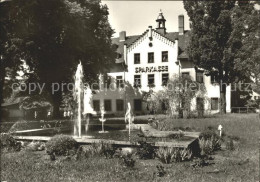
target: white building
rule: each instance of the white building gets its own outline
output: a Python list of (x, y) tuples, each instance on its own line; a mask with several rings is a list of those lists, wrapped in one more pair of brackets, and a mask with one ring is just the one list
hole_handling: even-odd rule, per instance
[[(120, 32), (119, 37), (111, 40), (117, 46), (118, 58), (114, 67), (109, 74), (110, 78), (101, 78), (102, 82), (101, 85), (110, 85), (110, 89), (105, 88), (95, 92), (97, 93), (93, 95), (93, 106), (96, 111), (99, 112), (101, 107), (104, 107), (107, 113), (118, 115), (123, 114), (127, 102), (130, 102), (135, 114), (143, 114), (148, 112), (146, 104), (142, 100), (142, 91), (149, 91), (149, 85), (154, 84), (153, 90), (157, 92), (163, 89), (163, 83), (176, 74), (188, 74), (196, 81), (204, 82), (207, 89), (207, 95), (210, 101), (210, 102), (203, 106), (214, 112), (219, 112), (218, 100), (220, 97), (219, 86), (214, 86), (211, 82), (211, 78), (203, 74), (203, 72), (196, 72), (194, 65), (190, 62), (188, 60), (186, 49), (189, 39), (189, 34), (190, 32), (184, 29), (184, 15), (179, 15), (179, 32), (167, 32), (165, 23), (166, 21), (161, 11), (156, 21), (157, 25), (155, 29), (150, 26), (141, 35), (133, 36), (127, 36), (125, 31)], [(230, 112), (230, 88), (228, 85), (226, 95), (227, 100), (226, 107), (227, 112)], [(126, 86), (126, 91), (120, 88), (120, 83), (124, 83), (125, 80)], [(134, 83), (139, 83), (139, 85), (135, 85)]]

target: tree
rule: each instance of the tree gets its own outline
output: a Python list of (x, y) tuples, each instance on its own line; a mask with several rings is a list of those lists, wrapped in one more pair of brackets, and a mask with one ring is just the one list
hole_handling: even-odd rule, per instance
[[(236, 1), (192, 1), (184, 0), (184, 7), (188, 14), (192, 23), (191, 38), (188, 51), (190, 58), (198, 68), (204, 69), (206, 73), (212, 77), (214, 77), (220, 88), (220, 113), (226, 113), (226, 86), (235, 81), (244, 79), (245, 77), (242, 70), (235, 69), (235, 58), (242, 45), (239, 35), (237, 35), (233, 32), (235, 28), (233, 22), (232, 23), (233, 10), (236, 6)], [(240, 2), (237, 6), (241, 6)]]
[(177, 112), (178, 113), (178, 117), (183, 118), (185, 114), (187, 118), (191, 115), (191, 110), (192, 104), (195, 98), (201, 98), (204, 104), (206, 100), (205, 94), (206, 92), (205, 85), (192, 80), (193, 79), (189, 76), (181, 76), (175, 75), (168, 81), (167, 86), (165, 86), (163, 90), (157, 93), (151, 92), (145, 93), (144, 98), (148, 104), (150, 104), (153, 111), (157, 111), (160, 107), (161, 109), (162, 103), (164, 105), (167, 111), (167, 113), (171, 116), (175, 116)]
[[(108, 22), (108, 10), (106, 6), (101, 4), (100, 0), (43, 0), (34, 0), (30, 1), (24, 0), (12, 0), (8, 14), (12, 20), (11, 25), (7, 32), (11, 35), (8, 39), (10, 42), (4, 50), (4, 52), (13, 47), (17, 47), (16, 52), (18, 56), (18, 60), (24, 59), (32, 71), (28, 76), (27, 83), (38, 82), (45, 85), (45, 90), (49, 95), (54, 106), (54, 116), (59, 116), (59, 108), (62, 98), (62, 92), (66, 92), (67, 86), (65, 83), (73, 82), (73, 76), (75, 72), (77, 64), (81, 61), (85, 72), (85, 77), (88, 82), (92, 82), (97, 78), (97, 74), (106, 70), (114, 59), (115, 55), (111, 45), (111, 38), (113, 31)], [(63, 88), (61, 87), (54, 92), (53, 88), (54, 84), (61, 86), (63, 84)], [(34, 94), (38, 94), (36, 91)]]
[[(260, 94), (260, 42), (259, 38), (260, 24), (260, 13), (259, 2), (251, 2), (249, 3), (240, 3), (240, 6), (236, 6), (233, 10), (233, 22), (234, 30), (232, 34), (239, 35), (242, 45), (235, 56), (235, 69), (240, 70), (238, 71), (243, 71), (246, 76), (251, 80), (252, 84), (251, 83), (252, 90)], [(252, 107), (259, 107), (259, 100), (248, 100), (247, 106)], [(259, 4), (257, 8), (257, 3)]]
[(235, 69), (243, 71), (246, 76), (252, 80), (253, 84), (253, 90), (260, 93), (260, 39), (259, 35), (260, 27), (260, 9), (256, 7), (256, 2), (252, 2), (250, 3), (244, 3), (239, 6), (236, 6), (233, 10), (233, 21), (234, 31), (231, 33), (234, 35), (239, 35), (242, 45), (235, 56)]
[[(0, 38), (1, 36), (0, 43), (0, 103), (2, 103), (3, 102), (4, 94), (11, 95), (10, 93), (12, 93), (10, 89), (12, 88), (8, 87), (8, 85), (9, 85), (15, 81), (15, 77), (17, 72), (20, 68), (21, 62), (22, 64), (20, 57), (19, 59), (20, 52), (18, 48), (14, 43), (13, 46), (8, 46), (11, 42), (10, 37), (11, 39), (11, 34), (10, 32), (12, 28), (13, 22), (13, 21), (10, 16), (10, 12), (9, 11), (11, 7), (10, 1), (5, 0), (7, 1), (1, 1), (0, 4)], [(18, 43), (20, 39), (14, 39), (11, 41)], [(5, 79), (7, 77), (10, 79)]]

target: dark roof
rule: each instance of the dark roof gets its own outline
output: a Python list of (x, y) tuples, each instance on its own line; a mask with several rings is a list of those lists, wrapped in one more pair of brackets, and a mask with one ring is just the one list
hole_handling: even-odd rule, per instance
[(128, 45), (127, 46), (132, 44), (140, 37), (142, 36), (140, 35), (136, 35), (132, 36), (127, 36), (125, 41), (120, 42), (119, 39), (120, 38), (112, 38), (112, 44), (115, 44), (117, 47), (117, 51), (116, 51), (119, 55), (118, 60), (117, 58), (116, 63), (123, 63), (124, 61), (124, 54), (123, 56), (124, 50), (124, 44)]
[[(169, 32), (164, 35), (158, 31), (154, 30), (162, 36), (173, 42), (175, 42), (176, 38), (178, 40), (179, 52), (178, 58), (181, 59), (187, 59), (188, 57), (188, 55), (186, 51), (189, 39), (189, 37), (190, 31), (184, 31), (184, 33), (183, 35), (179, 35), (179, 32)], [(119, 37), (117, 38), (112, 38), (112, 44), (116, 45), (117, 47), (118, 58), (116, 59), (116, 63), (120, 63), (124, 63), (124, 45), (126, 45), (128, 47), (135, 43), (135, 42), (145, 34), (149, 31), (147, 29), (143, 34), (139, 35), (129, 36), (127, 36), (125, 41), (119, 41)], [(119, 66), (116, 64), (115, 69), (111, 70), (113, 72), (118, 72), (123, 71), (123, 66)]]
[(166, 32), (165, 37), (172, 41), (176, 41), (174, 40), (178, 39), (179, 53), (178, 58), (188, 58), (188, 55), (186, 51), (188, 45), (189, 39), (189, 37), (190, 31), (184, 31), (184, 34), (183, 35), (179, 35), (179, 32), (173, 32), (167, 33)]

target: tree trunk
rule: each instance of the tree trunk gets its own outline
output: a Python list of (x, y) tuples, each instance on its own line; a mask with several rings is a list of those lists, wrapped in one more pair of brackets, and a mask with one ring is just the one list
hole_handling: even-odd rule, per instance
[(219, 102), (220, 110), (220, 114), (226, 114), (226, 84), (221, 82), (219, 85), (220, 87), (220, 98)]
[(0, 68), (0, 107), (3, 102), (3, 92), (4, 88), (5, 74), (5, 68), (3, 62), (5, 61), (0, 58), (1, 59)]

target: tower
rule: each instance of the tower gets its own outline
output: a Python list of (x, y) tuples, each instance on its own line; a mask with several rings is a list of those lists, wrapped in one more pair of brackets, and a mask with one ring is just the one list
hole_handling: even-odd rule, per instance
[(157, 26), (156, 30), (164, 35), (166, 32), (165, 22), (166, 20), (163, 15), (162, 11), (160, 10), (159, 14), (156, 20), (157, 24)]

